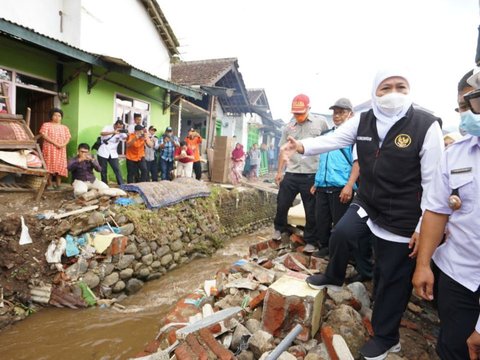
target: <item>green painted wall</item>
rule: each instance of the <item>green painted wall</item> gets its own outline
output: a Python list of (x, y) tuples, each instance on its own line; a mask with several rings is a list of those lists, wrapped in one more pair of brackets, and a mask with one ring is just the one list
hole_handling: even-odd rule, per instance
[[(69, 93), (69, 102), (60, 106), (64, 112), (63, 123), (69, 127), (72, 138), (67, 148), (68, 156), (73, 156), (79, 143), (83, 142), (93, 145), (103, 126), (114, 123), (115, 109), (115, 94), (119, 94), (146, 102), (150, 104), (150, 123), (156, 127), (161, 135), (170, 122), (170, 112), (163, 113), (163, 102), (165, 98), (166, 90), (137, 79), (133, 78), (126, 74), (111, 72), (103, 79), (97, 81), (90, 94), (87, 93), (88, 83), (85, 64), (80, 62), (65, 63), (63, 78), (67, 82), (61, 91)], [(57, 57), (48, 53), (0, 36), (0, 65), (9, 68), (56, 81), (56, 69)], [(92, 72), (96, 75), (101, 75), (105, 73), (105, 69), (95, 67)], [(109, 177), (114, 180), (113, 173)], [(83, 70), (78, 74), (79, 69)], [(95, 75), (93, 80), (97, 80)]]
[(24, 45), (6, 38), (0, 37), (0, 65), (20, 71), (55, 81), (56, 77), (56, 57), (47, 53), (41, 51)]

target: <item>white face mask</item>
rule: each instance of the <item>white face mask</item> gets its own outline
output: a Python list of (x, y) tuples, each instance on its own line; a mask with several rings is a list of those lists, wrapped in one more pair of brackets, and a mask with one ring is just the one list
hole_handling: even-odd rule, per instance
[(376, 96), (375, 95), (375, 99), (379, 109), (384, 115), (389, 116), (394, 116), (399, 114), (403, 109), (405, 105), (411, 103), (410, 96), (406, 94), (395, 92), (391, 93), (387, 94), (380, 97)]

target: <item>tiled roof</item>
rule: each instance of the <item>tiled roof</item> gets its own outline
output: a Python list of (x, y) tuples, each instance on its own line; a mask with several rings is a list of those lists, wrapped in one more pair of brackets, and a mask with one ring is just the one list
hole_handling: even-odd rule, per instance
[(220, 59), (215, 59), (195, 61), (189, 61), (172, 64), (171, 79), (176, 83), (183, 85), (202, 85), (213, 86), (229, 71), (238, 68), (237, 58), (222, 58)]

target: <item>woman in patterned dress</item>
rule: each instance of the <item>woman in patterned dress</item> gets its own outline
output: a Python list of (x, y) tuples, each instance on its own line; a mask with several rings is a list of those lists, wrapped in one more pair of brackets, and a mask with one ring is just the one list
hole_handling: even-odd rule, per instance
[(61, 183), (61, 177), (68, 177), (66, 147), (71, 137), (71, 135), (67, 126), (61, 124), (63, 113), (62, 109), (54, 108), (49, 112), (50, 122), (43, 123), (39, 134), (44, 138), (42, 150), (47, 169), (50, 175), (48, 181), (48, 187), (52, 186), (52, 177), (55, 176), (55, 187), (59, 187)]

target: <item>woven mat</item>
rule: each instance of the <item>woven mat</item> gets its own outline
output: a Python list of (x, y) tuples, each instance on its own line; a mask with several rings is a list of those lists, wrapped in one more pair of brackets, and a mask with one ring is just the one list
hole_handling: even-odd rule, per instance
[(172, 205), (188, 199), (199, 197), (205, 197), (210, 196), (210, 190), (206, 184), (192, 178), (179, 178), (172, 181), (146, 182), (122, 185), (120, 189), (139, 193), (145, 202), (147, 208), (151, 209), (156, 208), (160, 208)]

